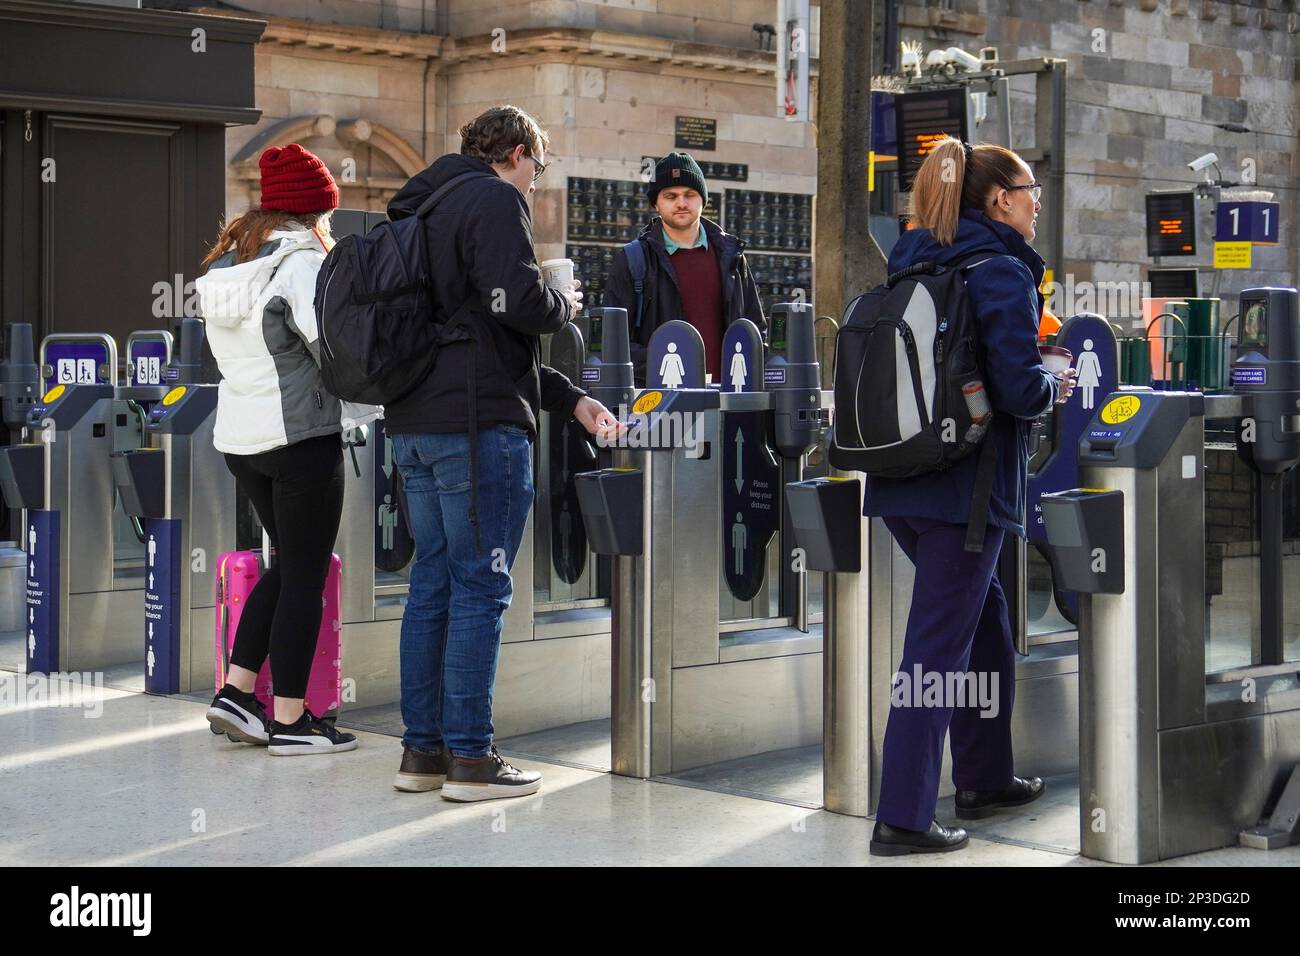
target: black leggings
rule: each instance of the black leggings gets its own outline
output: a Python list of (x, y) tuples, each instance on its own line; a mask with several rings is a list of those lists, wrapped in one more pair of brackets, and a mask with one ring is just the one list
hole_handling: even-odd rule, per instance
[(275, 696), (289, 698), (304, 698), (322, 618), (322, 596), (341, 517), (344, 493), (343, 457), (340, 434), (312, 438), (256, 455), (225, 455), (227, 466), (251, 502), (277, 554), (274, 566), (267, 570), (249, 595), (240, 619), (229, 663), (256, 672), (261, 669), (269, 650)]

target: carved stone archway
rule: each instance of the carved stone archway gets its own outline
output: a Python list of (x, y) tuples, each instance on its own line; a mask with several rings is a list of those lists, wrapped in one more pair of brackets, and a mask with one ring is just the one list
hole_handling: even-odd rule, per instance
[(270, 145), (333, 137), (348, 147), (367, 146), (384, 157), (400, 171), (400, 176), (377, 174), (364, 174), (354, 170), (354, 178), (341, 176), (342, 170), (332, 170), (342, 188), (357, 187), (370, 191), (385, 193), (395, 192), (412, 176), (424, 169), (426, 164), (420, 154), (396, 132), (364, 118), (339, 120), (327, 114), (291, 117), (279, 120), (260, 130), (240, 148), (229, 163), (235, 179), (257, 182), (260, 177), (258, 157)]

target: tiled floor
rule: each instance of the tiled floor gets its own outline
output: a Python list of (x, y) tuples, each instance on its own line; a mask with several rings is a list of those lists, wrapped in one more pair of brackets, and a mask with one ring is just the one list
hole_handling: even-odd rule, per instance
[[(89, 708), (40, 706), (33, 698), (0, 701), (0, 864), (262, 865), (267, 864), (536, 864), (1003, 865), (1090, 866), (1063, 845), (1062, 804), (1044, 803), (1022, 820), (1010, 815), (976, 829), (969, 850), (943, 856), (879, 860), (868, 855), (870, 822), (798, 806), (661, 782), (631, 780), (587, 769), (521, 759), (518, 763), (546, 774), (542, 794), (513, 801), (463, 805), (447, 803), (434, 794), (402, 794), (390, 788), (400, 750), (394, 738), (363, 731), (358, 751), (302, 760), (272, 758), (261, 748), (232, 744), (209, 733), (200, 702), (107, 689)], [(1271, 855), (1233, 848), (1178, 861), (1300, 866), (1300, 846)], [(0, 674), (13, 688), (20, 678)]]

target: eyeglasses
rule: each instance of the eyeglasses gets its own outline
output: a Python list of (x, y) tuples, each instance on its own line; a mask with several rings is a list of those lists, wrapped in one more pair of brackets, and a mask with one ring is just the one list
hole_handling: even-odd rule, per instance
[(1027, 190), (1032, 201), (1037, 202), (1041, 196), (1042, 186), (1035, 182), (1030, 182), (1032, 183), (1003, 187), (1009, 191), (1020, 190)]
[(533, 176), (533, 182), (538, 181), (546, 170), (546, 165), (538, 160), (530, 154), (525, 153), (524, 155), (534, 163), (535, 168)]

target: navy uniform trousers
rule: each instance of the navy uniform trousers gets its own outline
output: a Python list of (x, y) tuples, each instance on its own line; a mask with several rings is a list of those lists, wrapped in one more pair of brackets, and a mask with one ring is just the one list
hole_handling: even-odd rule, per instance
[(919, 831), (927, 830), (934, 819), (945, 737), (951, 731), (952, 779), (957, 789), (998, 790), (1011, 784), (1013, 765), (1010, 724), (1014, 695), (1015, 660), (1006, 601), (995, 571), (1004, 536), (1003, 529), (988, 526), (981, 554), (964, 551), (966, 526), (913, 517), (888, 517), (885, 523), (917, 570), (899, 672), (912, 682), (918, 664), (922, 673), (939, 673), (948, 685), (948, 675), (972, 672), (991, 691), (996, 673), (997, 716), (981, 716), (978, 696), (955, 710), (949, 698), (940, 706), (915, 706), (911, 693), (906, 695), (907, 706), (899, 706), (893, 694), (884, 741), (881, 794), (876, 819), (892, 826)]

